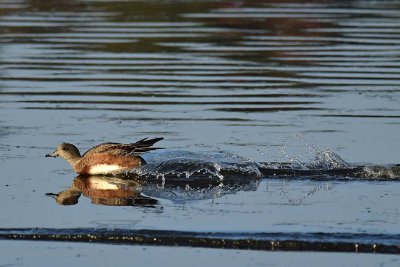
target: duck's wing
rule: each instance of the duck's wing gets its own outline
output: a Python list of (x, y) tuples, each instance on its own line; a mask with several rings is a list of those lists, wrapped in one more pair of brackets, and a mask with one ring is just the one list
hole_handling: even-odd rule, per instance
[(137, 156), (145, 152), (153, 150), (160, 149), (161, 148), (151, 147), (156, 143), (164, 138), (157, 138), (151, 139), (145, 138), (134, 143), (129, 144), (113, 143), (104, 143), (94, 147), (90, 149), (82, 155), (82, 157), (97, 154), (108, 154), (120, 156)]

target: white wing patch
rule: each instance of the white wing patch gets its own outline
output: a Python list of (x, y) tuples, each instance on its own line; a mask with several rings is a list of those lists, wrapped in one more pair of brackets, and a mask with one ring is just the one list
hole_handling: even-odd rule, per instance
[(98, 174), (108, 174), (113, 173), (119, 171), (121, 171), (121, 166), (116, 165), (102, 164), (98, 164), (100, 165), (96, 165), (90, 168), (89, 174), (95, 175)]

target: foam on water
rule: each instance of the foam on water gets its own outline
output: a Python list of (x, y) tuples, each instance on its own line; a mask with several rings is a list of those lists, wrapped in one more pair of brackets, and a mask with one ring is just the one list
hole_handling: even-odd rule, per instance
[(377, 179), (376, 178), (391, 180), (396, 180), (400, 179), (400, 165), (398, 164), (396, 165), (389, 165), (385, 166), (373, 165), (365, 166), (363, 167), (363, 171), (365, 178)]

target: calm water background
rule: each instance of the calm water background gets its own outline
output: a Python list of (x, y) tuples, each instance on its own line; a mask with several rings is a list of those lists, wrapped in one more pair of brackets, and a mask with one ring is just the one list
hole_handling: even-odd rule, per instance
[(78, 205), (67, 207), (59, 206), (44, 193), (62, 191), (69, 187), (75, 175), (64, 161), (44, 158), (57, 144), (65, 141), (75, 143), (82, 151), (104, 141), (131, 142), (144, 137), (166, 137), (161, 146), (166, 148), (193, 151), (225, 151), (246, 157), (256, 162), (299, 160), (303, 162), (313, 160), (313, 147), (329, 147), (350, 163), (390, 164), (400, 162), (400, 3), (395, 1), (242, 1), (23, 1), (0, 0), (0, 197), (0, 228), (28, 227), (75, 228), (85, 227), (104, 228), (250, 232), (308, 232), (400, 234), (399, 182), (287, 180), (261, 180), (258, 184), (245, 187), (234, 194), (223, 194), (192, 201), (153, 195), (160, 201), (156, 208), (136, 207), (108, 207), (92, 205), (90, 199), (82, 197)]

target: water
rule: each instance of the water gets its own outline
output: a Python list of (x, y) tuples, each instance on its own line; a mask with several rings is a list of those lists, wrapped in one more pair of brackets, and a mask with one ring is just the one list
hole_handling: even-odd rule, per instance
[[(339, 253), (293, 253), (289, 258), (287, 252), (268, 252), (236, 250), (198, 249), (152, 246), (126, 246), (122, 245), (118, 246), (93, 244), (69, 243), (49, 243), (39, 242), (31, 243), (23, 241), (11, 241), (6, 243), (0, 243), (1, 246), (0, 255), (4, 262), (8, 264), (30, 265), (38, 266), (43, 264), (48, 265), (54, 264), (53, 258), (64, 259), (61, 261), (57, 262), (58, 266), (70, 266), (74, 265), (97, 266), (109, 266), (114, 265), (117, 258), (119, 263), (128, 265), (133, 263), (140, 264), (149, 264), (153, 266), (158, 265), (161, 257), (164, 265), (171, 266), (204, 266), (204, 264), (224, 266), (261, 266), (291, 265), (296, 264), (310, 266), (322, 265), (327, 266), (337, 266), (338, 262), (345, 265), (349, 263), (353, 266), (397, 265), (399, 260), (397, 255)], [(24, 249), (24, 257), (15, 258), (11, 256), (15, 250)]]
[[(136, 231), (177, 231), (187, 233), (229, 233), (227, 239), (253, 240), (255, 235), (264, 241), (293, 240), (300, 246), (308, 246), (316, 233), (324, 233), (323, 243), (344, 235), (353, 252), (355, 244), (366, 244), (365, 253), (376, 243), (378, 252), (394, 253), (379, 248), (399, 243), (399, 175), (400, 61), (400, 4), (396, 1), (274, 1), (240, 2), (226, 1), (60, 1), (56, 3), (38, 0), (0, 0), (0, 203), (0, 234), (13, 233), (27, 235), (33, 230), (48, 229), (52, 235), (62, 229), (72, 235), (86, 231), (121, 230), (123, 235), (135, 235)], [(75, 144), (83, 151), (102, 142), (133, 142), (148, 136), (165, 138), (159, 145), (167, 149), (145, 155), (148, 165), (124, 177), (76, 177), (66, 162), (43, 157), (63, 141)], [(255, 243), (249, 242), (248, 249), (255, 249)], [(0, 244), (21, 244), (3, 240)], [(247, 254), (265, 260), (260, 254)], [(396, 265), (386, 257), (386, 263)], [(24, 253), (14, 252), (15, 257)]]

